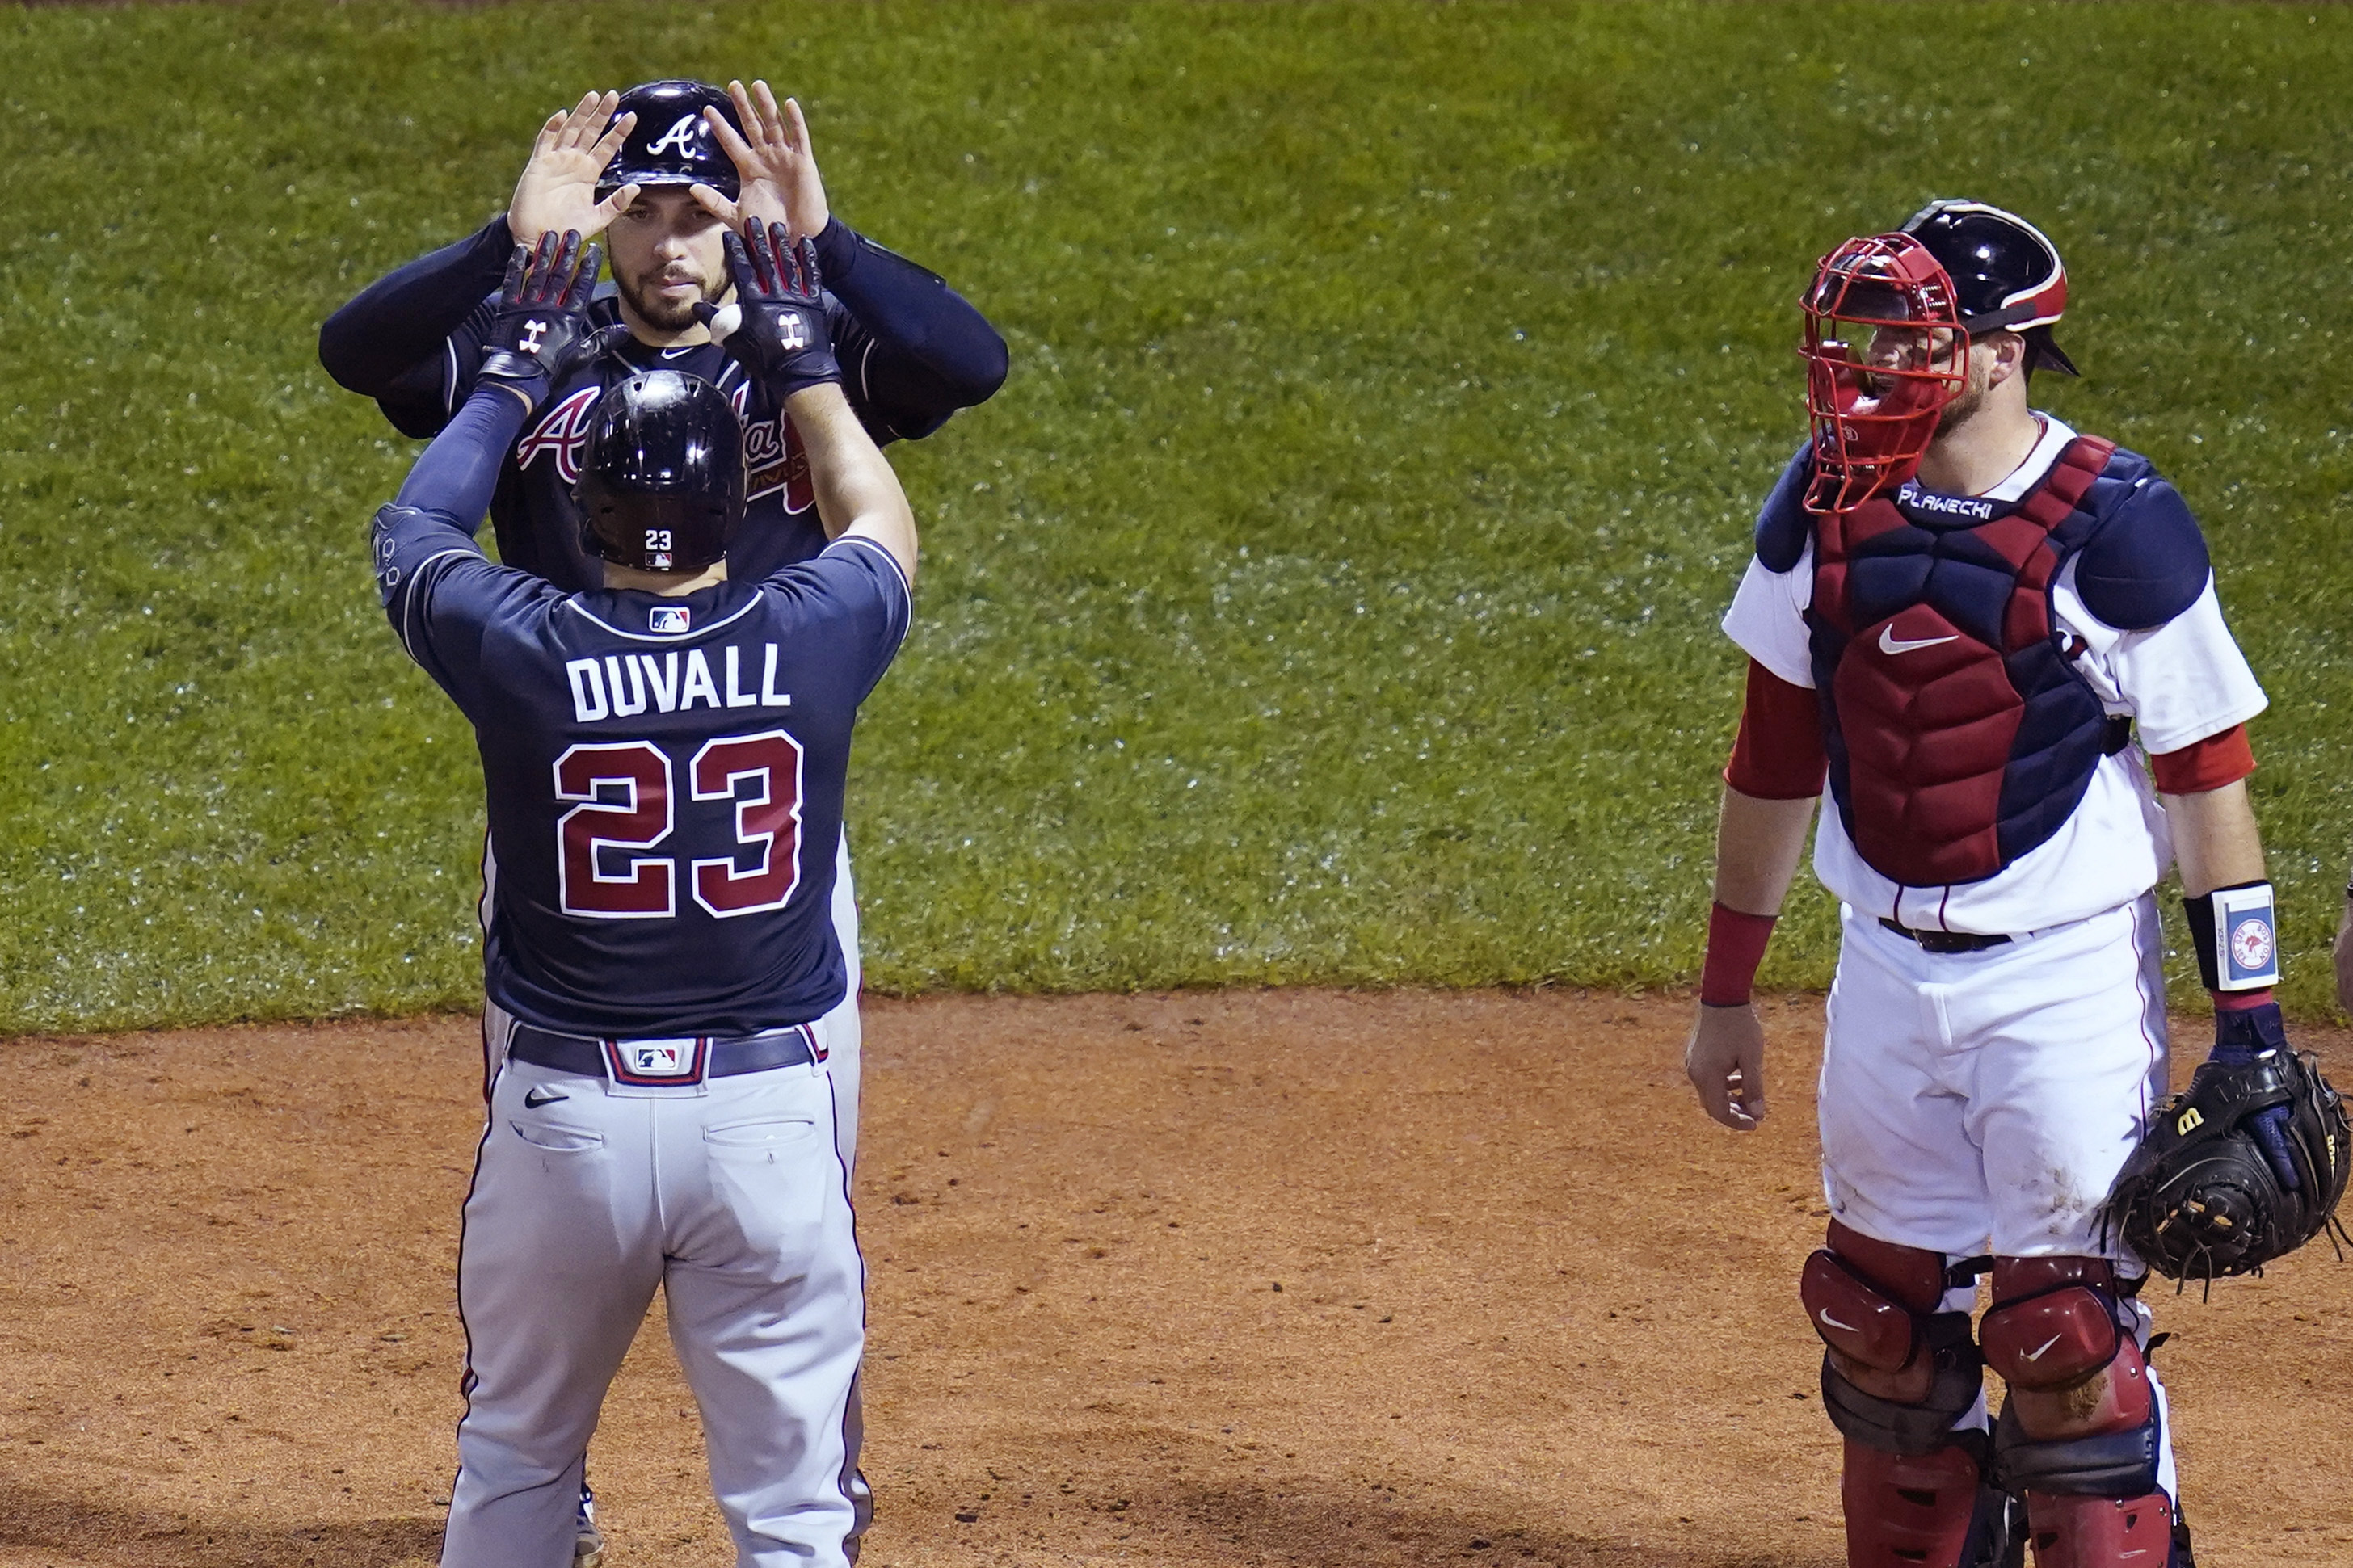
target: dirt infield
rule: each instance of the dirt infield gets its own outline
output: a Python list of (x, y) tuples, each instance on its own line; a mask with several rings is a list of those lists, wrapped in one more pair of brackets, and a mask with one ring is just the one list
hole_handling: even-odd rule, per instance
[[(1809, 1097), (1818, 1002), (1771, 1007), (1779, 1050), (1768, 1126), (1740, 1139), (1701, 1119), (1676, 1067), (1684, 1001), (1574, 995), (1275, 993), (1051, 1000), (962, 998), (871, 1005), (860, 1198), (871, 1280), (868, 1468), (881, 1500), (868, 1563), (1388, 1564), (1454, 1561), (1633, 1568), (1828, 1568), (1838, 1562), (1833, 1442), (1813, 1394), (1816, 1356), (1790, 1282), (1821, 1226)], [(480, 1118), (472, 1027), (450, 1019), (0, 1043), (14, 1089), (0, 1131), (0, 1564), (385, 1565), (430, 1563), (448, 1489), (461, 1346), (450, 1279), (457, 1223)], [(2353, 1277), (2321, 1249), (2256, 1280), (2158, 1305), (2200, 1558), (2219, 1568), (2352, 1562)], [(622, 1373), (591, 1457), (620, 1567), (733, 1561), (702, 1476), (698, 1426), (660, 1332), (648, 1331)], [(2312, 1037), (2332, 1061), (2353, 1063), (2353, 1038)]]

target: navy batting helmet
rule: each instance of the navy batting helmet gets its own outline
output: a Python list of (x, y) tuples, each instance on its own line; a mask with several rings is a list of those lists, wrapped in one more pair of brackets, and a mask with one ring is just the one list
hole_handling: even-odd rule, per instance
[(741, 426), (729, 397), (707, 380), (673, 370), (658, 369), (636, 374), (602, 395), (588, 437), (574, 495), (582, 510), (582, 543), (588, 552), (617, 564), (650, 572), (691, 573), (721, 560), (745, 511), (747, 482)]
[(600, 177), (596, 188), (599, 198), (629, 183), (642, 186), (708, 184), (732, 201), (739, 195), (739, 176), (733, 163), (718, 145), (702, 116), (705, 108), (713, 109), (740, 133), (743, 126), (731, 99), (723, 90), (705, 83), (682, 79), (665, 79), (635, 86), (620, 96), (615, 116), (635, 112), (638, 118), (627, 139)]
[(2028, 369), (2049, 368), (2072, 376), (2080, 373), (2052, 338), (2051, 326), (2062, 317), (2067, 299), (2067, 279), (2056, 247), (2041, 231), (2017, 215), (1971, 200), (1946, 199), (1934, 201), (1913, 216), (1900, 231), (1919, 240), (1947, 273), (1953, 284), (1963, 327), (1975, 338), (1998, 331), (2017, 331), (2028, 341)]

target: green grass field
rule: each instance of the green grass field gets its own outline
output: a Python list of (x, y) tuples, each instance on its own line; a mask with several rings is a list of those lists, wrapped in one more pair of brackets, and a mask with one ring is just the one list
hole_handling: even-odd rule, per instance
[[(283, 5), (9, 13), (0, 144), (10, 176), (0, 279), (0, 1031), (462, 1005), (477, 994), (478, 770), (467, 729), (384, 629), (364, 569), (364, 526), (414, 451), (316, 367), (315, 324), (364, 281), (501, 207), (537, 120), (583, 89), (670, 74), (765, 76), (807, 104), (834, 204), (851, 222), (949, 276), (1005, 330), (1016, 368), (1002, 395), (896, 459), (928, 532), (919, 626), (863, 725), (851, 806), (872, 984), (1061, 990), (1266, 982), (1678, 984), (1697, 963), (1718, 768), (1736, 708), (1737, 659), (1716, 632), (1759, 497), (1801, 432), (1792, 300), (1816, 256), (1848, 233), (1891, 226), (1931, 194), (1977, 194), (2036, 214), (2067, 252), (2078, 310), (2063, 334), (2088, 379), (2042, 389), (2056, 412), (2153, 455), (2205, 517), (2231, 614), (2276, 706), (2257, 727), (2259, 802), (2288, 905), (2293, 999), (2316, 1010), (2353, 818), (2346, 492), (2353, 11), (2211, 5), (606, 5), (456, 9)], [(1826, 980), (1832, 911), (1805, 880), (1767, 971), (1775, 984)]]

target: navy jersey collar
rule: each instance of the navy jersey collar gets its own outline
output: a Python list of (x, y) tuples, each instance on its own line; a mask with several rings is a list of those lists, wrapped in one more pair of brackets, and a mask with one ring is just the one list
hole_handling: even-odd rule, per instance
[(681, 596), (666, 596), (641, 590), (594, 590), (574, 595), (568, 602), (577, 613), (607, 631), (628, 639), (657, 644), (685, 645), (742, 619), (754, 606), (758, 597), (755, 585), (730, 579)]

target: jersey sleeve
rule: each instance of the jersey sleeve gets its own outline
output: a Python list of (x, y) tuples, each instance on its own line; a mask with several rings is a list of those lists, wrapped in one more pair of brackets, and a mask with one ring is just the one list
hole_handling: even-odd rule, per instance
[(383, 605), (406, 652), (473, 717), (484, 632), (498, 618), (522, 614), (534, 600), (558, 594), (551, 584), (527, 573), (490, 563), (473, 536), (491, 498), (501, 461), (524, 416), (521, 402), (494, 387), (470, 400), (417, 459), (396, 500), (377, 512), (374, 533), (374, 558)]
[(448, 512), (394, 502), (379, 510), (374, 523), (374, 559), (381, 602), (396, 637), (414, 661), (472, 718), (480, 710), (483, 640), (493, 623), (529, 613), (537, 601), (557, 594), (552, 585), (518, 570), (494, 564), (486, 558), (470, 528)]
[(376, 400), (388, 419), (406, 435), (423, 438), (438, 432), (463, 399), (448, 372), (451, 341), (500, 287), (513, 242), (503, 214), (472, 236), (404, 265), (371, 285), (329, 317), (320, 331), (319, 349), (322, 364), (340, 385)]
[(836, 217), (817, 238), (821, 276), (839, 311), (833, 316), (834, 339), (850, 403), (877, 443), (922, 437), (938, 429), (955, 411), (985, 401), (1002, 385), (1008, 369), (1008, 345), (987, 320), (939, 276), (857, 233)]
[(2223, 618), (2211, 573), (2187, 608), (2158, 626), (2136, 630), (2118, 629), (2093, 614), (2080, 592), (2076, 561), (2070, 561), (2054, 587), (2053, 604), (2063, 626), (2083, 637), (2086, 678), (2105, 700), (2132, 714), (2144, 749), (2152, 754), (2177, 752), (2226, 731), (2261, 713), (2268, 702)]
[(912, 596), (907, 580), (892, 554), (872, 541), (853, 537), (834, 541), (814, 560), (786, 568), (769, 580), (770, 584), (807, 595), (812, 614), (841, 630), (837, 645), (850, 666), (850, 689), (861, 703), (879, 682), (903, 643), (912, 620)]
[(1774, 571), (1761, 559), (1752, 558), (1721, 625), (1728, 637), (1767, 671), (1792, 687), (1814, 688), (1810, 634), (1805, 619), (1812, 582), (1812, 552), (1810, 541), (1803, 546), (1795, 563), (1786, 571)]

